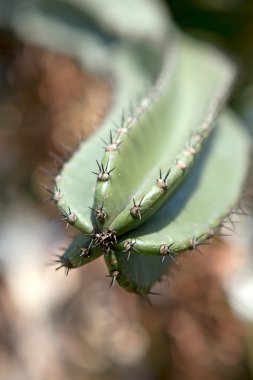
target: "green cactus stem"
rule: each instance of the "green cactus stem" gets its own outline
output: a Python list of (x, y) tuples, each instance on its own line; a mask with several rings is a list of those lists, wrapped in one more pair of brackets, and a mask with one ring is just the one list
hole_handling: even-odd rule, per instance
[[(152, 285), (166, 273), (171, 263), (179, 253), (188, 250), (199, 250), (199, 246), (216, 234), (222, 224), (223, 220), (233, 208), (240, 195), (247, 169), (247, 150), (248, 144), (247, 139), (239, 121), (233, 113), (227, 111), (219, 118), (217, 127), (208, 141), (205, 148), (201, 153), (196, 163), (184, 183), (154, 216), (150, 220), (134, 230), (119, 237), (119, 241), (114, 240), (113, 250), (110, 245), (108, 250), (96, 241), (88, 238), (83, 246), (95, 245), (96, 255), (92, 252), (89, 258), (80, 262), (81, 252), (75, 241), (63, 257), (70, 260), (72, 267), (76, 267), (87, 263), (100, 255), (104, 254), (109, 273), (115, 283), (116, 279), (122, 287), (129, 291), (144, 295), (149, 293)], [(223, 148), (228, 145), (230, 149)], [(106, 231), (102, 232), (106, 235)]]
[(247, 169), (247, 157), (245, 149), (247, 145), (247, 137), (242, 129), (239, 122), (233, 113), (227, 111), (218, 118), (217, 126), (183, 185), (174, 194), (156, 214), (140, 227), (124, 235), (116, 246), (118, 250), (123, 251), (127, 241), (131, 240), (135, 242), (135, 250), (145, 255), (169, 255), (195, 248), (207, 239), (213, 236), (221, 224), (223, 219), (228, 215), (240, 196), (241, 188), (243, 184)]
[[(159, 1), (130, 0), (135, 15), (130, 15), (132, 8), (123, 0), (113, 0), (114, 8), (101, 6), (101, 0), (76, 2), (74, 7), (79, 7), (82, 20), (80, 29), (72, 28), (73, 22), (67, 22), (63, 34), (63, 23), (56, 19), (52, 23), (54, 12), (48, 1), (31, 7), (29, 11), (47, 25), (48, 34), (42, 32), (40, 43), (46, 45), (55, 44), (59, 50), (73, 56), (86, 68), (107, 78), (111, 85), (113, 97), (110, 108), (96, 132), (88, 140), (81, 143), (78, 149), (64, 165), (55, 182), (52, 197), (58, 206), (63, 219), (81, 232), (63, 255), (56, 260), (60, 267), (77, 268), (103, 255), (113, 284), (117, 281), (120, 286), (131, 292), (147, 295), (154, 284), (164, 275), (177, 255), (185, 250), (200, 251), (199, 246), (216, 234), (225, 218), (239, 199), (247, 171), (249, 156), (249, 141), (241, 123), (233, 113), (226, 108), (236, 75), (235, 67), (225, 55), (212, 47), (196, 41), (179, 32), (165, 15)], [(22, 36), (26, 35), (28, 19), (21, 11), (17, 27)], [(71, 17), (73, 5), (67, 0), (63, 8), (67, 21)], [(73, 44), (65, 44), (60, 35), (72, 36)], [(49, 33), (57, 29), (55, 41)], [(61, 7), (60, 2), (55, 2), (54, 7)], [(115, 15), (121, 15), (120, 21)]]

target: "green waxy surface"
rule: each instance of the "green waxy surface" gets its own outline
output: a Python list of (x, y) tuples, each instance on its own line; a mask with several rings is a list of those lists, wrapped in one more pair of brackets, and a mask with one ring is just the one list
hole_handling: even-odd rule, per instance
[(117, 281), (121, 287), (130, 292), (142, 295), (147, 295), (150, 291), (151, 287), (167, 273), (172, 261), (171, 257), (167, 257), (162, 261), (160, 257), (139, 255), (137, 254), (132, 254), (128, 257), (128, 253), (125, 253), (116, 251), (105, 256), (105, 261), (110, 274), (117, 270), (119, 273)]
[(135, 248), (139, 253), (157, 255), (162, 244), (172, 245), (171, 250), (176, 253), (186, 250), (191, 247), (193, 240), (203, 241), (210, 235), (210, 231), (218, 227), (223, 219), (237, 203), (244, 181), (248, 166), (249, 140), (240, 122), (232, 112), (227, 111), (218, 119), (217, 126), (197, 162), (180, 188), (150, 220), (124, 237), (117, 248), (124, 249), (124, 241), (131, 239), (136, 240)]

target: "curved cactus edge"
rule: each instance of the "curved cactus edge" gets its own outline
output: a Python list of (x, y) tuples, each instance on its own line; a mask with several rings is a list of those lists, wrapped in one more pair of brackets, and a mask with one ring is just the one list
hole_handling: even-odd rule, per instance
[[(244, 201), (253, 198), (253, 193), (248, 192), (247, 180), (242, 193), (242, 195), (239, 200), (230, 211), (221, 221), (217, 226), (207, 231), (206, 235), (202, 235), (193, 239), (191, 243), (187, 242), (188, 249), (177, 250), (167, 249), (170, 247), (164, 247), (164, 251), (160, 253), (162, 263), (167, 256), (178, 266), (177, 256), (179, 253), (188, 252), (191, 254), (196, 253), (202, 255), (203, 253), (199, 247), (203, 245), (208, 245), (214, 243), (223, 243), (222, 239), (231, 237), (236, 230), (236, 221), (233, 220), (233, 216), (248, 217), (253, 215), (248, 213), (248, 210), (245, 210)], [(93, 246), (94, 240), (94, 236), (89, 237), (84, 235), (80, 235), (79, 238), (86, 240), (86, 243), (82, 245), (75, 245), (76, 252), (69, 257), (65, 254), (68, 250), (62, 255), (56, 255), (56, 258), (52, 262), (53, 265), (57, 265), (56, 271), (62, 268), (66, 269), (65, 270), (66, 277), (72, 269), (78, 268), (94, 260), (103, 255), (108, 255), (110, 251), (104, 253), (96, 243)], [(107, 277), (111, 277), (110, 288), (115, 285), (119, 272), (112, 270)], [(129, 241), (128, 247), (126, 246), (124, 251), (127, 255), (134, 254), (134, 241)], [(161, 244), (161, 252), (163, 246)], [(131, 250), (127, 248), (131, 246)]]
[[(247, 217), (252, 216), (249, 212), (246, 201), (253, 199), (253, 193), (249, 186), (248, 174), (245, 177), (245, 182), (241, 194), (241, 196), (231, 209), (217, 225), (207, 231), (206, 235), (202, 235), (194, 238), (191, 244), (187, 244), (192, 248), (177, 251), (166, 249), (170, 247), (163, 247), (165, 248), (164, 252), (160, 252), (162, 261), (168, 256), (176, 263), (177, 254), (181, 252), (186, 252), (202, 254), (201, 250), (198, 248), (202, 245), (213, 243), (211, 241), (222, 243), (222, 239), (231, 237), (236, 230), (236, 221), (233, 220), (233, 216)], [(90, 236), (81, 235), (80, 237), (87, 242), (83, 245), (75, 245), (76, 252), (70, 257), (66, 253), (58, 257), (52, 262), (57, 265), (56, 271), (61, 268), (65, 268), (65, 273), (67, 276), (71, 269), (77, 268), (90, 262), (103, 255), (107, 255), (109, 253), (104, 253), (96, 243), (93, 247), (94, 238), (93, 234)], [(113, 271), (107, 276), (112, 278), (110, 287), (114, 285), (117, 279), (118, 274), (117, 271)], [(134, 253), (134, 242), (130, 241), (128, 245), (133, 251), (129, 250), (128, 247), (125, 247), (125, 253), (128, 254)], [(44, 173), (52, 178), (54, 178), (50, 172), (42, 170), (46, 172)], [(252, 168), (252, 164), (249, 164), (248, 173), (250, 173)], [(65, 217), (61, 220), (65, 220), (68, 226), (70, 223)], [(251, 147), (251, 157), (253, 157), (253, 152)]]

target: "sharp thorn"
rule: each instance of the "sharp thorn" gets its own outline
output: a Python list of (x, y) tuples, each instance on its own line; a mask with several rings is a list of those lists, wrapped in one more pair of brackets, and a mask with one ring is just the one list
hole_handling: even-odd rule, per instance
[(101, 171), (101, 167), (98, 161), (99, 160), (96, 160), (97, 166), (98, 164), (99, 171)]
[(164, 180), (165, 183), (171, 171), (171, 169), (169, 169), (166, 174), (163, 180)]

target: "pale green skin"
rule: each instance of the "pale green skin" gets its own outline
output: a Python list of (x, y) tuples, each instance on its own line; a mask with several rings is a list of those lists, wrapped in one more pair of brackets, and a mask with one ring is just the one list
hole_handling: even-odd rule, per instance
[[(154, 283), (166, 273), (172, 260), (169, 255), (175, 256), (182, 251), (192, 249), (212, 236), (239, 199), (248, 167), (249, 140), (240, 122), (233, 113), (224, 108), (230, 94), (235, 75), (234, 67), (225, 56), (213, 48), (182, 35), (166, 17), (158, 1), (133, 0), (132, 7), (127, 6), (125, 0), (115, 0), (114, 9), (100, 6), (102, 0), (84, 1), (68, 2), (81, 10), (81, 15), (84, 10), (82, 27), (73, 28), (71, 23), (66, 25), (58, 19), (54, 20), (33, 6), (17, 13), (15, 23), (17, 32), (30, 41), (54, 48), (76, 58), (84, 67), (113, 79), (113, 100), (109, 111), (96, 133), (83, 143), (64, 166), (55, 181), (56, 201), (61, 211), (74, 213), (76, 220), (71, 224), (82, 233), (65, 252), (60, 260), (62, 264), (70, 268), (76, 268), (104, 255), (109, 274), (118, 273), (117, 282), (126, 290), (144, 295), (148, 294)], [(80, 257), (80, 248), (89, 246), (94, 232), (102, 231), (108, 228), (114, 230), (117, 236), (117, 244), (112, 245), (112, 251), (105, 255), (99, 246), (92, 247), (90, 257)], [(114, 123), (121, 127), (127, 127), (128, 131), (119, 135), (121, 143), (117, 151), (105, 152), (100, 137), (109, 143), (110, 129), (115, 140), (117, 134)], [(114, 168), (107, 182), (98, 181), (93, 173), (98, 171), (96, 160), (106, 166), (108, 161), (108, 170)], [(33, 21), (44, 25), (43, 34), (29, 35), (29, 26)], [(163, 190), (157, 184), (160, 168), (164, 178), (166, 171), (171, 170), (166, 182), (167, 189)], [(100, 33), (92, 32), (85, 26), (87, 17), (98, 22)], [(137, 204), (141, 201), (141, 219), (130, 214), (130, 210), (133, 206), (133, 197)], [(107, 216), (103, 222), (96, 220), (94, 212), (89, 207), (98, 210), (102, 205)], [(161, 245), (172, 245), (166, 258), (161, 257)], [(135, 243), (133, 252), (125, 252), (126, 241)], [(101, 39), (101, 32), (110, 37), (110, 44)], [(129, 111), (130, 104), (134, 104), (133, 112)], [(119, 14), (125, 15), (117, 22)], [(123, 112), (126, 118), (122, 122)], [(142, 99), (137, 102), (141, 93)]]
[[(123, 287), (130, 291), (145, 294), (150, 290), (150, 285), (155, 282), (153, 276), (157, 279), (166, 272), (167, 266), (172, 262), (168, 256), (165, 261), (161, 258), (159, 249), (161, 245), (174, 243), (171, 248), (174, 255), (191, 248), (192, 240), (203, 242), (212, 235), (214, 230), (219, 227), (222, 221), (233, 207), (240, 196), (241, 189), (237, 187), (239, 182), (242, 186), (245, 178), (247, 165), (246, 152), (248, 145), (248, 140), (238, 120), (233, 113), (228, 111), (219, 118), (218, 127), (210, 139), (205, 149), (201, 154), (197, 163), (189, 174), (184, 183), (157, 213), (146, 223), (118, 239), (119, 243), (114, 247), (114, 252), (105, 256), (109, 271), (117, 270), (123, 273), (118, 280)], [(126, 240), (135, 242), (135, 250), (128, 259), (128, 253), (124, 252), (124, 244)], [(73, 255), (72, 251), (68, 251), (67, 256)], [(231, 149), (223, 149), (226, 144)], [(146, 255), (150, 255), (153, 257), (148, 260)], [(118, 262), (115, 266), (115, 256)], [(225, 181), (219, 180), (223, 176)]]

